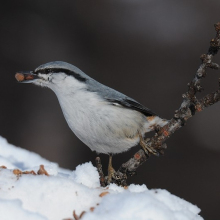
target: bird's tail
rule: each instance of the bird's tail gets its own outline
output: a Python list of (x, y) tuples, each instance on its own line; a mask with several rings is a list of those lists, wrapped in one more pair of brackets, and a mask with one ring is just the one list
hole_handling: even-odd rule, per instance
[(152, 129), (153, 131), (154, 129), (154, 128), (158, 127), (156, 126), (162, 127), (168, 123), (169, 121), (169, 120), (161, 118), (158, 116), (149, 116), (151, 117), (147, 117), (147, 120), (150, 125), (150, 126)]

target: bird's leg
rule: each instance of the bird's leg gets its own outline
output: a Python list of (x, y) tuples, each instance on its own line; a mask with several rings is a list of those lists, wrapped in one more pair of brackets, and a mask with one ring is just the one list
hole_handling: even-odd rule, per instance
[(153, 154), (154, 155), (159, 156), (159, 152), (155, 149), (147, 145), (147, 143), (142, 136), (140, 132), (139, 131), (140, 144), (142, 148), (147, 155), (149, 155), (149, 153)]
[(109, 185), (112, 181), (112, 177), (114, 176), (115, 172), (114, 168), (112, 166), (112, 154), (109, 154), (109, 158), (108, 171), (108, 183)]

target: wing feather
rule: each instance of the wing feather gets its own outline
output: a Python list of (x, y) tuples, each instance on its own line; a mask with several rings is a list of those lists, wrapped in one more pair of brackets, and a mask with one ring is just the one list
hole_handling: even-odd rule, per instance
[(128, 98), (122, 99), (121, 100), (115, 99), (110, 99), (108, 98), (107, 100), (112, 103), (116, 103), (121, 105), (122, 106), (130, 109), (135, 110), (142, 113), (143, 114), (148, 117), (149, 116), (154, 116), (157, 114), (153, 112), (149, 109), (132, 99)]
[(156, 116), (157, 114), (153, 112), (149, 109), (144, 106), (135, 100), (117, 91), (98, 82), (90, 78), (87, 82), (88, 89), (90, 92), (94, 92), (96, 93), (106, 100), (107, 100), (113, 104), (116, 103), (124, 107), (140, 112), (146, 116)]

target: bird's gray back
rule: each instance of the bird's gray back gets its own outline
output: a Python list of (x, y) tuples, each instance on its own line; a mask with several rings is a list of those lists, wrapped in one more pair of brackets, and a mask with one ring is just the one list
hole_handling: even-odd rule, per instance
[(102, 84), (91, 78), (88, 81), (88, 90), (92, 92), (96, 92), (97, 94), (102, 96), (104, 99), (112, 103), (116, 104), (116, 103), (124, 107), (134, 110), (138, 111), (147, 116), (152, 116), (157, 115), (149, 109), (144, 106), (135, 100), (109, 87)]
[(113, 104), (118, 104), (124, 107), (134, 110), (138, 111), (147, 116), (152, 116), (157, 115), (149, 109), (144, 106), (135, 100), (111, 88), (102, 84), (90, 77), (78, 68), (75, 66), (66, 62), (60, 61), (54, 61), (42, 65), (35, 69), (35, 72), (42, 71), (46, 69), (50, 69), (63, 70), (68, 72), (68, 75), (72, 75), (73, 77), (77, 77), (77, 78), (85, 83), (86, 83), (88, 91), (96, 93), (104, 99), (108, 101)]

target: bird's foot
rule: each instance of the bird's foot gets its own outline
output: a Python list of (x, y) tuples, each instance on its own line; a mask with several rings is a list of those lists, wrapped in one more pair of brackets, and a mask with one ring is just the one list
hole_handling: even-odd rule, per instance
[(155, 148), (148, 146), (147, 142), (148, 140), (149, 139), (145, 140), (144, 139), (140, 133), (139, 134), (140, 140), (140, 144), (145, 153), (145, 154), (149, 156), (149, 154), (152, 154), (156, 156), (159, 156), (159, 153)]
[(116, 178), (115, 177), (116, 172), (113, 167), (110, 169), (108, 169), (107, 183), (108, 185), (114, 181), (112, 180)]
[(111, 182), (112, 184), (112, 181), (115, 176), (116, 171), (114, 169), (112, 165), (112, 156), (110, 153), (109, 158), (108, 172), (107, 181), (108, 186)]

